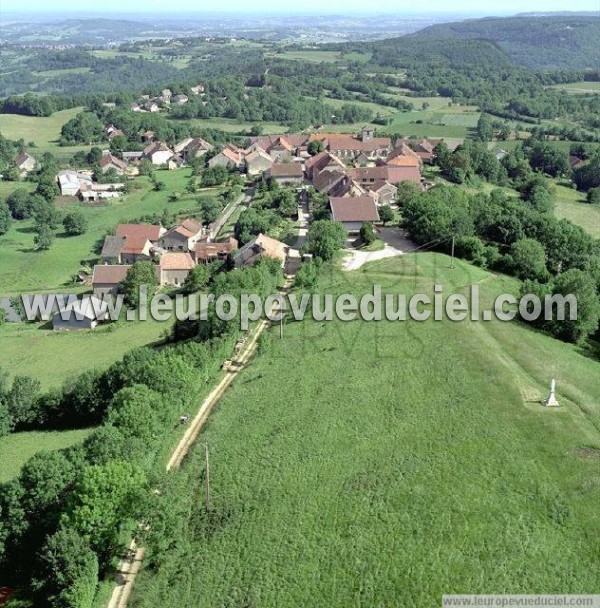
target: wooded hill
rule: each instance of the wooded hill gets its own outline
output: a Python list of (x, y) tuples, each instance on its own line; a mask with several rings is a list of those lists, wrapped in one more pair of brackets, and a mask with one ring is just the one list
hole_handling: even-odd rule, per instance
[(486, 40), (496, 43), (514, 63), (533, 68), (579, 69), (584, 68), (597, 68), (600, 63), (600, 16), (562, 16), (518, 16), (506, 18), (489, 18), (433, 25), (402, 39), (406, 45), (406, 39), (435, 39), (436, 46), (440, 40), (456, 39), (467, 40), (471, 39)]

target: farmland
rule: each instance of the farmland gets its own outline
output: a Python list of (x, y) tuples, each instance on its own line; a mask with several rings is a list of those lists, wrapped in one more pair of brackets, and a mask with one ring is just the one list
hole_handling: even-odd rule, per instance
[[(51, 117), (39, 117), (25, 116), (10, 114), (0, 114), (0, 131), (6, 138), (14, 140), (22, 139), (28, 144), (32, 141), (36, 147), (45, 148), (51, 147), (59, 139), (62, 126), (72, 118), (82, 111), (82, 108), (75, 108), (54, 113)], [(31, 153), (35, 154), (34, 149)]]
[[(418, 323), (314, 322), (286, 322), (283, 341), (274, 330), (265, 350), (239, 377), (200, 437), (210, 446), (212, 513), (205, 515), (202, 506), (204, 456), (199, 447), (183, 466), (179, 495), (171, 499), (184, 502), (176, 546), (157, 569), (143, 569), (130, 604), (137, 608), (164, 605), (199, 607), (234, 605), (281, 606), (434, 606), (443, 593), (524, 593), (556, 589), (566, 593), (592, 593), (600, 583), (595, 563), (600, 535), (596, 511), (600, 493), (597, 482), (600, 377), (597, 361), (585, 357), (575, 348), (514, 323)], [(445, 294), (466, 290), (469, 282), (481, 285), (483, 302), (518, 289), (517, 282), (459, 262), (452, 272), (446, 255), (422, 254), (377, 262), (350, 276), (335, 269), (320, 282), (320, 293), (369, 293), (375, 283), (388, 293), (430, 293), (434, 283), (443, 284)], [(558, 377), (561, 410), (544, 410), (540, 404), (551, 376)]]
[(561, 218), (565, 218), (580, 226), (596, 238), (600, 238), (600, 207), (596, 205), (592, 205), (586, 202), (585, 195), (571, 188), (560, 185), (556, 187), (556, 215)]

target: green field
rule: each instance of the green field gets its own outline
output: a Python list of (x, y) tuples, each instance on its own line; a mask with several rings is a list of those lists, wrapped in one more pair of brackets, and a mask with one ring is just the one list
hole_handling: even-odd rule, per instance
[(91, 369), (103, 370), (134, 348), (159, 342), (164, 332), (170, 328), (170, 323), (161, 323), (151, 319), (144, 322), (121, 322), (115, 325), (102, 325), (93, 331), (73, 332), (54, 332), (49, 325), (30, 324), (20, 323), (16, 324), (8, 323), (0, 326), (0, 338), (2, 345), (0, 352), (0, 369), (14, 375), (23, 373), (34, 377), (41, 382), (43, 389), (59, 386), (67, 379)]
[[(7, 138), (13, 140), (18, 140), (22, 138), (27, 143), (34, 142), (36, 146), (44, 149), (40, 152), (46, 151), (44, 148), (52, 147), (55, 142), (59, 139), (62, 126), (72, 118), (82, 111), (82, 108), (75, 108), (54, 113), (51, 117), (36, 117), (8, 114), (0, 114), (0, 133)], [(36, 152), (34, 148), (29, 151), (35, 156)]]
[[(215, 129), (230, 133), (248, 132), (258, 123), (245, 122), (241, 122), (234, 119), (220, 118), (212, 119), (192, 119), (188, 121), (192, 126), (209, 129)], [(280, 124), (272, 122), (260, 122), (259, 124), (262, 128), (264, 134), (275, 134), (288, 132), (288, 128)]]
[(21, 468), (32, 456), (41, 451), (50, 451), (62, 449), (81, 443), (92, 431), (85, 429), (55, 432), (26, 432), (16, 433), (0, 438), (0, 483), (6, 482), (19, 474)]
[(312, 50), (305, 50), (303, 51), (287, 51), (277, 55), (277, 57), (290, 60), (307, 61), (307, 62), (320, 63), (324, 62), (329, 63), (334, 63), (341, 60), (341, 53), (336, 51)]
[(556, 215), (560, 218), (565, 218), (580, 226), (596, 238), (600, 238), (600, 207), (596, 205), (591, 205), (586, 202), (585, 194), (568, 187), (558, 185), (555, 187), (556, 199)]
[(583, 82), (570, 83), (566, 84), (554, 85), (553, 89), (554, 88), (565, 90), (572, 94), (581, 94), (600, 93), (600, 82), (582, 81)]
[[(600, 363), (581, 355), (578, 349), (514, 323), (318, 322), (286, 322), (283, 341), (274, 327), (269, 347), (237, 379), (202, 433), (201, 440), (209, 444), (212, 510), (209, 517), (203, 511), (204, 451), (198, 446), (181, 471), (178, 541), (157, 569), (143, 569), (130, 602), (131, 607), (304, 606), (332, 608), (402, 606), (425, 608), (440, 605), (443, 593), (594, 593), (600, 586), (600, 573), (596, 567), (600, 540), (598, 466), (600, 451)], [(479, 282), (484, 303), (501, 293), (516, 291), (518, 282), (461, 263), (451, 272), (446, 255), (424, 254), (377, 262), (349, 276), (336, 270), (321, 280), (321, 293), (368, 293), (376, 282), (388, 293), (432, 293), (434, 283), (443, 284), (446, 295)], [(557, 377), (562, 408), (550, 411), (539, 405), (551, 377)]]
[(123, 220), (133, 221), (147, 214), (160, 213), (165, 209), (175, 212), (193, 211), (196, 207), (196, 195), (186, 195), (177, 202), (169, 202), (169, 193), (176, 191), (183, 193), (191, 174), (191, 168), (174, 171), (158, 171), (156, 176), (167, 185), (164, 191), (156, 192), (151, 189), (147, 178), (138, 178), (135, 182), (137, 189), (133, 193), (102, 205), (87, 205), (76, 202), (72, 203), (84, 210), (89, 220), (89, 230), (83, 235), (75, 237), (58, 236), (49, 251), (39, 252), (33, 249), (34, 232), (30, 221), (14, 222), (9, 232), (0, 238), (0, 294), (5, 295), (62, 289), (70, 284), (71, 277), (79, 271), (83, 264), (90, 264), (98, 257), (94, 252), (94, 245)]

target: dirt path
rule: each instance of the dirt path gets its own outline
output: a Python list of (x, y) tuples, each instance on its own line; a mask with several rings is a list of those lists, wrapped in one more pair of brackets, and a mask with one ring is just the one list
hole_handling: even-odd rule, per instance
[(415, 249), (415, 245), (400, 231), (387, 228), (380, 228), (377, 235), (385, 242), (385, 248), (379, 251), (368, 252), (352, 249), (348, 249), (343, 264), (343, 271), (352, 271), (357, 270), (367, 263), (387, 258), (400, 256)]
[[(166, 467), (167, 471), (177, 470), (197, 438), (211, 412), (220, 400), (226, 390), (237, 376), (250, 362), (257, 349), (259, 338), (271, 322), (265, 318), (254, 330), (241, 352), (231, 359), (231, 365), (226, 374), (206, 398), (187, 430), (173, 451)], [(125, 559), (119, 564), (117, 581), (107, 608), (126, 608), (137, 574), (141, 566), (145, 551), (144, 547), (137, 547), (133, 539), (130, 544), (129, 553), (134, 555), (132, 560)], [(286, 294), (292, 283), (292, 278), (287, 278), (280, 294)], [(277, 312), (276, 305), (271, 309), (271, 313)]]

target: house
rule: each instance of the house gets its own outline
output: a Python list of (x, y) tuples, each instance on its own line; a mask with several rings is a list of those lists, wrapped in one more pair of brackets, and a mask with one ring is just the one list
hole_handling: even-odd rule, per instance
[(159, 97), (162, 101), (170, 101), (173, 96), (172, 90), (168, 89), (163, 89)]
[(37, 166), (37, 162), (35, 158), (24, 151), (19, 154), (15, 160), (15, 165), (18, 170), (21, 177), (25, 176), (34, 170)]
[(157, 243), (162, 235), (167, 231), (162, 225), (138, 224), (118, 224), (114, 235), (122, 237), (128, 237), (143, 238), (148, 240), (153, 244)]
[(329, 202), (331, 219), (342, 223), (348, 234), (357, 234), (360, 230), (364, 223), (379, 221), (379, 215), (376, 204), (370, 196), (362, 196), (358, 197), (330, 198)]
[(94, 296), (83, 296), (81, 301), (77, 300), (69, 303), (60, 309), (52, 318), (53, 329), (58, 330), (67, 331), (92, 329), (96, 327), (99, 322), (107, 319), (108, 305)]
[(168, 285), (179, 286), (183, 284), (190, 272), (196, 265), (190, 253), (186, 252), (171, 252), (169, 251), (161, 256), (159, 265), (160, 281), (160, 285)]
[(143, 142), (148, 143), (152, 142), (154, 140), (155, 134), (153, 131), (149, 130), (140, 135)]
[(167, 251), (181, 251), (188, 252), (194, 249), (195, 244), (202, 238), (204, 230), (202, 224), (192, 219), (186, 219), (178, 225), (164, 233), (160, 238), (158, 242), (159, 247)]
[(586, 161), (576, 156), (570, 156), (569, 159), (569, 163), (572, 169), (575, 169), (579, 167), (584, 164), (585, 164)]
[(229, 144), (220, 152), (208, 161), (208, 166), (211, 168), (218, 166), (222, 166), (228, 168), (242, 169), (244, 166), (244, 151), (233, 145)]
[(387, 159), (384, 164), (380, 164), (376, 166), (380, 166), (403, 167), (415, 167), (420, 170), (422, 163), (421, 159), (415, 156), (409, 156), (399, 155), (392, 158)]
[(90, 173), (86, 173), (69, 170), (58, 172), (57, 179), (62, 196), (77, 196), (83, 184), (92, 186), (92, 178)]
[(508, 156), (508, 152), (500, 148), (495, 148), (492, 153), (493, 153), (497, 160), (501, 161), (502, 160), (507, 156)]
[(125, 162), (111, 154), (109, 154), (101, 159), (99, 163), (102, 173), (105, 173), (112, 169), (121, 176), (126, 172), (127, 168), (127, 164)]
[(144, 109), (148, 112), (154, 113), (159, 112), (160, 112), (160, 108), (157, 103), (153, 102), (148, 102), (144, 105)]
[(348, 170), (348, 174), (351, 178), (362, 186), (367, 188), (377, 182), (383, 180), (395, 185), (399, 184), (403, 181), (410, 181), (414, 183), (421, 184), (421, 174), (419, 166), (404, 166), (384, 165), (382, 166), (359, 168), (355, 168)]
[(138, 103), (134, 102), (135, 103), (131, 103), (130, 106), (131, 111), (136, 112), (141, 112), (142, 110), (142, 108)]
[(334, 155), (326, 151), (324, 151), (306, 160), (305, 165), (306, 172), (308, 179), (312, 180), (315, 175), (326, 170), (342, 172), (346, 170), (346, 165), (338, 158)]
[(121, 253), (123, 249), (126, 237), (124, 236), (115, 236), (109, 235), (105, 237), (100, 257), (103, 264), (121, 264)]
[(383, 180), (380, 180), (369, 186), (369, 193), (377, 205), (392, 205), (396, 203), (398, 188), (387, 181)]
[(134, 151), (132, 152), (124, 152), (122, 153), (123, 159), (126, 163), (136, 163), (140, 161), (143, 157), (143, 151)]
[(108, 296), (117, 296), (120, 284), (125, 280), (128, 270), (132, 267), (129, 265), (95, 265), (92, 279), (93, 295), (102, 299)]
[(124, 188), (124, 184), (110, 184), (82, 183), (78, 195), (82, 202), (93, 202), (103, 200), (118, 198), (121, 196), (120, 190)]
[(305, 134), (277, 134), (272, 135), (263, 135), (250, 138), (250, 144), (256, 144), (270, 154), (272, 149), (276, 152), (283, 148), (291, 147), (290, 153), (294, 156), (299, 156), (302, 149), (306, 150), (308, 143), (308, 136)]
[(176, 104), (179, 105), (183, 105), (189, 102), (189, 97), (183, 94), (179, 94), (174, 96), (171, 101)]
[(373, 129), (365, 127), (358, 137), (346, 134), (314, 134), (309, 137), (309, 143), (313, 141), (322, 141), (326, 150), (345, 160), (353, 161), (363, 154), (370, 159), (387, 157), (392, 150), (391, 139), (387, 137), (381, 138), (375, 138)]
[(327, 193), (329, 197), (346, 197), (350, 196), (354, 197), (363, 196), (368, 192), (364, 188), (349, 176), (344, 174), (341, 180), (337, 181), (329, 190)]
[(189, 162), (194, 159), (199, 158), (203, 156), (214, 149), (213, 145), (201, 138), (194, 138), (191, 143), (187, 146), (183, 152), (183, 156), (186, 161)]
[(273, 163), (269, 170), (267, 171), (267, 175), (281, 185), (287, 186), (290, 185), (302, 185), (304, 181), (304, 169), (301, 163), (287, 162), (289, 163)]
[(119, 129), (114, 129), (109, 133), (108, 134), (108, 140), (111, 141), (120, 136), (124, 136), (125, 135), (123, 131)]
[(241, 248), (239, 250), (234, 257), (234, 263), (236, 267), (249, 266), (253, 266), (262, 256), (267, 256), (280, 262), (283, 268), (285, 265), (289, 249), (287, 245), (277, 240), (267, 236), (261, 233)]
[(269, 145), (267, 152), (273, 159), (276, 162), (288, 161), (292, 158), (294, 150), (294, 146), (284, 137), (279, 137), (270, 147)]
[[(25, 312), (30, 311), (36, 311), (35, 321), (42, 322), (46, 322), (50, 321), (56, 312), (62, 308), (66, 307), (68, 304), (77, 300), (76, 294), (37, 294), (35, 295), (22, 295), (21, 298)], [(34, 305), (34, 297), (36, 301)]]
[(245, 157), (246, 171), (248, 175), (258, 175), (270, 169), (274, 162), (272, 157), (267, 152), (257, 146), (254, 151), (253, 151)]
[(167, 162), (167, 168), (170, 170), (174, 170), (179, 169), (185, 166), (185, 162), (183, 158), (181, 156), (175, 155)]
[(164, 143), (157, 142), (151, 144), (144, 149), (144, 158), (150, 161), (154, 165), (158, 166), (167, 164), (174, 155), (173, 151), (168, 148)]
[(205, 87), (202, 85), (198, 85), (194, 87), (189, 88), (194, 95), (200, 95), (204, 93), (205, 91)]
[(186, 148), (194, 141), (193, 138), (189, 137), (177, 143), (173, 148), (173, 152), (178, 155), (183, 153)]
[(234, 251), (238, 249), (239, 245), (238, 241), (232, 237), (227, 240), (222, 242), (198, 242), (195, 246), (192, 255), (197, 265), (198, 264), (208, 264), (217, 260), (225, 260)]

